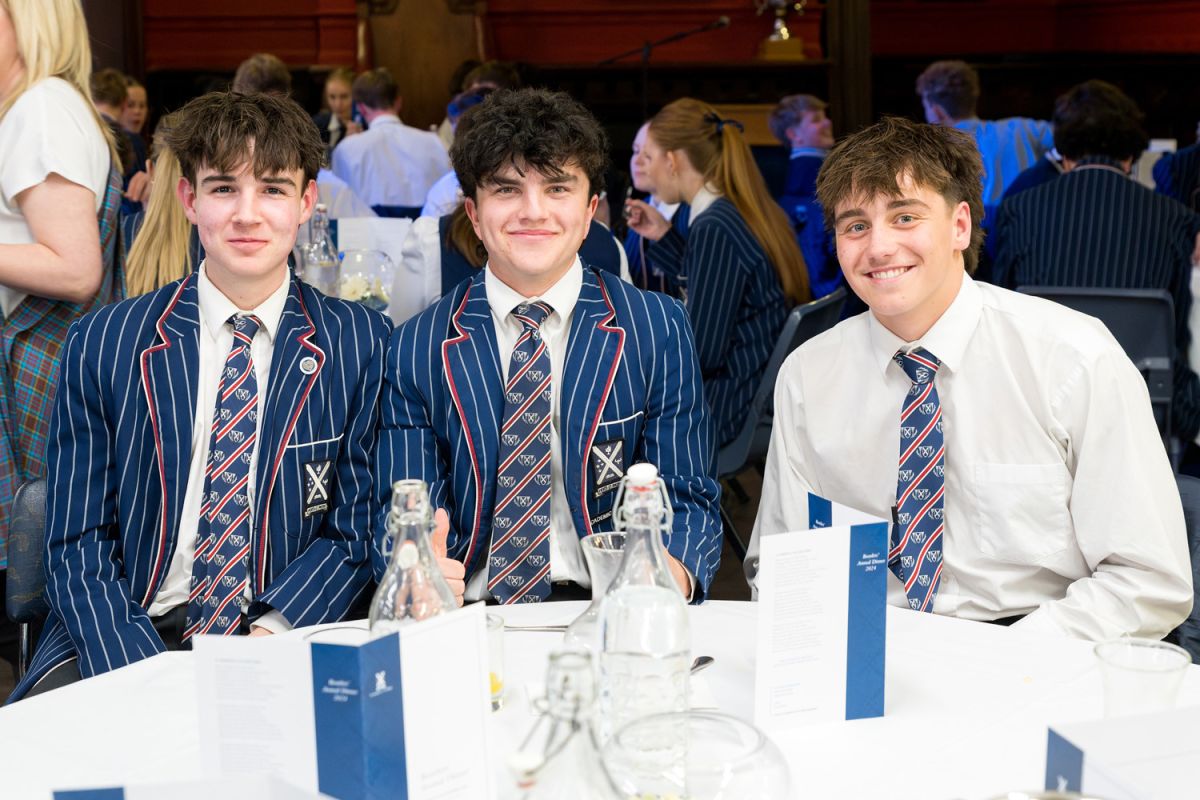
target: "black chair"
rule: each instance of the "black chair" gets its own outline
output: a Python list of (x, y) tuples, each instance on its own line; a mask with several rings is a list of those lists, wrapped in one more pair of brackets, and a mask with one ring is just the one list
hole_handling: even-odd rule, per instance
[(1200, 664), (1200, 479), (1180, 474), (1176, 478), (1182, 502), (1186, 525), (1194, 588), (1194, 602), (1192, 610), (1187, 619), (1166, 637), (1174, 642), (1185, 649), (1191, 654), (1193, 663)]
[(18, 679), (25, 675), (32, 653), (34, 626), (48, 616), (49, 610), (44, 593), (46, 583), (43, 562), (45, 539), (47, 483), (45, 479), (37, 479), (21, 486), (17, 491), (12, 502), (8, 544), (6, 607), (8, 617), (20, 627)]
[[(786, 320), (774, 349), (765, 367), (761, 381), (748, 409), (743, 426), (734, 440), (720, 449), (717, 455), (717, 475), (722, 480), (731, 480), (750, 463), (762, 461), (766, 457), (772, 429), (774, 388), (779, 371), (785, 359), (804, 342), (834, 326), (840, 320), (847, 290), (840, 288), (831, 294), (793, 309)], [(738, 534), (723, 505), (721, 511), (724, 529), (739, 559), (744, 560), (747, 544)]]
[(405, 218), (415, 220), (421, 216), (422, 206), (375, 205), (371, 208), (379, 217), (386, 218)]
[(1170, 426), (1175, 349), (1176, 323), (1172, 297), (1167, 291), (1155, 289), (1134, 289), (1022, 286), (1017, 291), (1049, 299), (1099, 319), (1109, 329), (1146, 380), (1155, 418), (1170, 453), (1173, 449), (1170, 440)]

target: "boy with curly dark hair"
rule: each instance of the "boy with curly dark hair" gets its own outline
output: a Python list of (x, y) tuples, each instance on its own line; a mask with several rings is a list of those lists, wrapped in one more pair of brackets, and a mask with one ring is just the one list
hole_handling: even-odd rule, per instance
[[(683, 594), (703, 599), (720, 555), (719, 491), (710, 464), (710, 425), (691, 330), (683, 306), (668, 297), (635, 289), (611, 274), (583, 267), (577, 253), (596, 209), (607, 153), (607, 138), (592, 114), (566, 95), (540, 90), (501, 91), (473, 110), (472, 125), (457, 137), (450, 155), (464, 192), (467, 215), (489, 255), (484, 269), (396, 330), (385, 369), (386, 386), (377, 473), (379, 500), (386, 510), (393, 481), (409, 478), (425, 479), (438, 512), (435, 540), (442, 569), (459, 598), (510, 603), (587, 597), (588, 576), (578, 540), (585, 535), (612, 529), (615, 491), (628, 465), (645, 461), (657, 465), (673, 502), (675, 522), (665, 541), (672, 572)], [(374, 561), (377, 575), (384, 570), (385, 512), (376, 524)]]

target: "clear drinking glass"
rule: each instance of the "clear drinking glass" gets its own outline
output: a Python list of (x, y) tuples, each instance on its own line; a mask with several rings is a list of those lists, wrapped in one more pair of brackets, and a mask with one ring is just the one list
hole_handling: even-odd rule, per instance
[(1104, 690), (1104, 708), (1106, 717), (1116, 717), (1167, 710), (1174, 706), (1186, 669), (1191, 663), (1190, 655), (1183, 648), (1157, 640), (1129, 637), (1096, 644), (1094, 651), (1100, 663)]
[(347, 250), (340, 255), (340, 275), (337, 294), (341, 299), (358, 302), (382, 313), (386, 312), (389, 302), (389, 288), (392, 284), (394, 269), (394, 263), (385, 252), (378, 250)]
[(599, 632), (599, 618), (601, 602), (617, 573), (623, 556), (625, 537), (624, 533), (601, 533), (589, 535), (581, 540), (582, 553), (590, 576), (592, 600), (586, 610), (569, 625), (564, 635), (564, 647), (568, 649), (585, 650), (595, 659), (600, 653)]
[[(620, 730), (605, 748), (603, 762), (620, 797), (685, 797), (689, 800), (783, 800), (790, 797), (790, 778), (787, 764), (777, 746), (751, 724), (726, 714), (710, 711), (691, 711), (654, 715), (636, 720)], [(685, 732), (686, 744), (681, 753), (673, 740), (681, 729)]]
[(505, 690), (504, 630), (505, 624), (503, 617), (493, 614), (486, 614), (486, 620), (488, 651), (489, 682), (492, 711), (498, 710), (502, 707)]

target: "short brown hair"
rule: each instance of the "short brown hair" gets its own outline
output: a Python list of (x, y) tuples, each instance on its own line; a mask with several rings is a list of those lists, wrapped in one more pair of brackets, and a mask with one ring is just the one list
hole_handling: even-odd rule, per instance
[(932, 62), (916, 80), (916, 92), (927, 102), (941, 106), (947, 114), (956, 119), (964, 119), (974, 115), (980, 92), (979, 76), (975, 69), (965, 62), (958, 60)]
[(261, 93), (249, 94), (213, 92), (192, 100), (181, 109), (175, 124), (166, 137), (166, 143), (179, 159), (182, 174), (194, 185), (199, 170), (205, 166), (226, 174), (251, 159), (254, 176), (275, 175), (298, 169), (302, 171), (305, 185), (315, 178), (323, 159), (324, 149), (318, 130), (309, 115), (291, 99), (272, 94)]
[(393, 108), (399, 95), (397, 83), (389, 70), (381, 67), (363, 73), (353, 80), (352, 93), (353, 100), (361, 105), (374, 110), (389, 110)]
[(768, 125), (775, 138), (785, 145), (790, 144), (787, 131), (803, 121), (803, 117), (806, 112), (819, 111), (827, 109), (827, 103), (813, 95), (805, 94), (785, 96), (772, 111), (768, 120)]
[(273, 93), (284, 95), (290, 94), (292, 82), (290, 73), (284, 62), (274, 54), (260, 53), (251, 56), (240, 64), (235, 74), (231, 89), (235, 92), (247, 94), (256, 92)]
[(125, 75), (114, 68), (106, 68), (92, 74), (90, 82), (90, 94), (94, 103), (102, 103), (119, 109), (126, 100), (128, 89)]
[(879, 122), (848, 137), (834, 147), (822, 166), (817, 178), (817, 198), (824, 210), (826, 225), (831, 228), (839, 205), (848, 200), (869, 199), (881, 195), (899, 197), (901, 176), (907, 176), (916, 184), (937, 191), (951, 207), (965, 201), (970, 209), (972, 228), (970, 244), (963, 254), (966, 272), (973, 273), (977, 265), (984, 234), (981, 226), (983, 214), (982, 191), (983, 164), (976, 143), (970, 135), (949, 127), (924, 124), (897, 117), (886, 117)]
[(1148, 145), (1149, 139), (1143, 125), (1144, 116), (1134, 100), (1113, 84), (1099, 80), (1090, 80), (1073, 87), (1056, 99), (1053, 119), (1055, 147), (1062, 156), (1076, 161), (1089, 156), (1104, 156), (1120, 160), (1138, 158)]

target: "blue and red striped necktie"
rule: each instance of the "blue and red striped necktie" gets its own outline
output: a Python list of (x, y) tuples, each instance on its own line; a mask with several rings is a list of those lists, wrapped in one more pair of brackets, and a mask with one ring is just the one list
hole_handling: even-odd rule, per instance
[(922, 347), (910, 353), (898, 352), (893, 358), (913, 382), (903, 401), (900, 426), (900, 450), (897, 489), (897, 523), (893, 528), (888, 566), (904, 585), (910, 609), (932, 612), (940, 581), (944, 524), (945, 452), (942, 428), (942, 413), (934, 378), (940, 365), (939, 360)]
[(205, 487), (198, 528), (184, 641), (197, 634), (230, 635), (239, 631), (244, 613), (242, 598), (248, 586), (252, 531), (251, 509), (249, 499), (250, 464), (256, 441), (258, 406), (257, 380), (251, 355), (251, 342), (261, 323), (256, 317), (235, 315), (227, 322), (234, 326), (233, 343), (222, 373), (213, 420), (205, 479)]
[(539, 329), (553, 309), (545, 302), (518, 305), (512, 313), (523, 324), (523, 331), (512, 352), (506, 387), (489, 560), (488, 589), (499, 603), (540, 602), (550, 594), (550, 534), (552, 388), (551, 359)]

